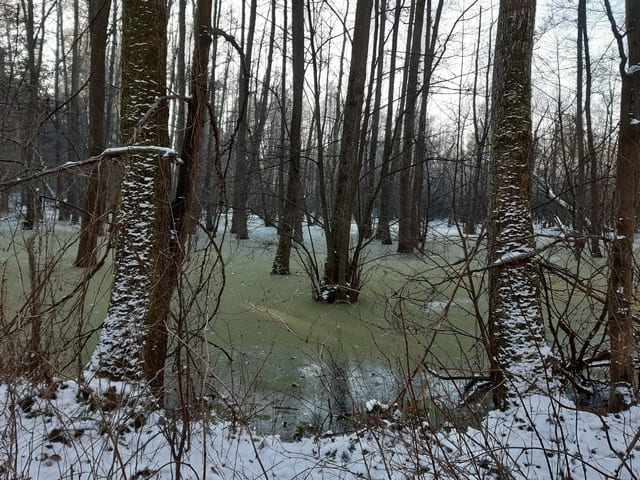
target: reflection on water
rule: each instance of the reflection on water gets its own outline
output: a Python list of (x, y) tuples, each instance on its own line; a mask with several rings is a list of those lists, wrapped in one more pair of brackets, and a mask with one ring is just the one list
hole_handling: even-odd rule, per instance
[[(385, 365), (381, 358), (364, 359), (353, 356), (339, 359), (334, 357), (313, 360), (289, 355), (286, 359), (274, 352), (268, 353), (254, 351), (245, 353), (243, 362), (238, 361), (239, 356), (233, 362), (217, 366), (215, 372), (217, 380), (208, 382), (213, 402), (220, 417), (226, 420), (247, 424), (261, 434), (276, 434), (287, 440), (330, 432), (337, 433), (353, 430), (352, 418), (354, 414), (360, 418), (367, 409), (367, 405), (386, 404), (391, 406), (404, 386), (405, 373), (400, 365)], [(441, 411), (443, 404), (449, 404), (448, 410), (453, 411), (458, 407), (459, 392), (463, 386), (422, 375), (415, 378), (413, 391), (416, 395), (418, 404), (427, 409), (433, 404), (434, 397), (438, 399), (438, 409), (429, 413), (429, 421), (439, 424), (448, 419)]]

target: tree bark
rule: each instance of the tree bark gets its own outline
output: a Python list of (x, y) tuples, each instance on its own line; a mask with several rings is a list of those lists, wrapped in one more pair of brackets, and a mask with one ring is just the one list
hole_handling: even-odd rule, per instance
[[(159, 260), (157, 274), (158, 280), (154, 287), (150, 308), (147, 319), (150, 329), (144, 352), (145, 377), (151, 380), (152, 390), (158, 394), (162, 392), (164, 381), (163, 369), (167, 353), (167, 329), (171, 322), (171, 299), (178, 285), (179, 277), (186, 254), (186, 243), (196, 221), (193, 215), (196, 192), (196, 180), (207, 107), (207, 87), (209, 52), (211, 41), (211, 18), (212, 0), (199, 0), (196, 7), (194, 24), (195, 28), (193, 57), (191, 71), (191, 96), (186, 115), (186, 121), (180, 157), (183, 162), (178, 171), (175, 199), (171, 206), (172, 226), (166, 234), (169, 239), (169, 253)], [(185, 327), (183, 318), (178, 318), (177, 333), (182, 334)], [(183, 348), (180, 344), (178, 351)]]
[(292, 106), (290, 130), (290, 150), (289, 169), (286, 200), (284, 208), (284, 217), (277, 250), (272, 268), (272, 273), (280, 275), (290, 275), (290, 257), (297, 224), (302, 220), (301, 197), (301, 139), (302, 111), (304, 76), (304, 9), (303, 0), (292, 0), (292, 69), (293, 73)]
[(372, 0), (358, 0), (356, 5), (355, 28), (353, 38), (350, 69), (344, 111), (344, 123), (332, 215), (330, 221), (331, 230), (327, 240), (327, 260), (325, 268), (325, 283), (332, 287), (326, 292), (335, 292), (335, 298), (332, 293), (324, 300), (343, 302), (357, 300), (360, 285), (358, 258), (349, 258), (350, 229), (361, 166), (358, 155), (360, 132), (360, 121), (364, 96), (364, 88), (366, 73), (370, 20)]
[(407, 93), (404, 119), (402, 145), (402, 155), (399, 188), (400, 201), (399, 206), (398, 251), (402, 253), (412, 252), (417, 245), (417, 239), (412, 236), (412, 209), (411, 202), (412, 198), (411, 189), (412, 162), (414, 149), (416, 111), (418, 95), (418, 73), (420, 62), (425, 5), (425, 0), (417, 0), (414, 24), (413, 29), (407, 86)]
[(398, 35), (401, 10), (401, 0), (397, 0), (395, 8), (392, 38), (390, 69), (385, 127), (384, 143), (381, 163), (380, 180), (379, 216), (376, 237), (380, 239), (382, 244), (389, 245), (392, 243), (390, 230), (391, 212), (391, 198), (393, 183), (393, 175), (390, 171), (391, 159), (393, 147), (393, 107), (395, 91), (395, 70), (397, 53)]
[[(167, 161), (151, 154), (128, 155), (123, 161), (123, 177), (117, 222), (119, 229), (116, 250), (115, 277), (106, 319), (89, 367), (90, 372), (108, 379), (153, 382), (163, 369), (150, 371), (144, 363), (144, 352), (162, 346), (165, 326), (150, 324), (155, 318), (149, 316), (153, 292), (168, 251), (170, 166)], [(168, 109), (165, 101), (156, 102), (166, 96), (166, 13), (164, 0), (125, 0), (123, 4), (122, 72), (121, 127), (123, 137), (135, 145), (168, 146)], [(143, 125), (137, 124), (148, 115)]]
[(609, 256), (609, 275), (607, 295), (608, 319), (608, 329), (611, 345), (610, 395), (609, 408), (612, 413), (627, 408), (634, 402), (634, 389), (636, 385), (634, 366), (634, 356), (637, 352), (637, 342), (634, 336), (636, 330), (631, 306), (634, 302), (633, 277), (634, 258), (633, 253), (633, 241), (636, 228), (637, 196), (640, 179), (640, 153), (637, 148), (640, 141), (640, 60), (640, 3), (633, 0), (626, 0), (626, 34), (628, 50), (628, 68), (622, 45), (622, 40), (614, 25), (620, 49), (622, 85), (620, 112), (620, 121), (616, 167), (616, 178), (614, 194), (614, 207), (616, 214), (615, 232)]
[[(109, 13), (111, 5), (111, 0), (89, 0), (89, 23), (91, 55), (90, 60), (89, 95), (89, 156), (96, 156), (104, 150), (106, 135), (105, 110), (105, 66)], [(74, 265), (78, 267), (90, 267), (95, 265), (97, 241), (102, 223), (99, 218), (101, 213), (99, 195), (101, 180), (100, 168), (98, 164), (92, 168), (88, 181), (81, 223), (81, 229), (77, 254)]]
[(536, 388), (544, 388), (547, 382), (545, 363), (550, 352), (545, 340), (539, 295), (538, 270), (532, 253), (535, 249), (531, 209), (532, 134), (531, 129), (531, 65), (536, 1), (532, 0), (501, 0), (500, 5), (493, 76), (492, 107), (492, 142), (493, 180), (492, 205), (490, 213), (490, 249), (489, 253), (490, 277), (489, 307), (490, 363), (496, 404), (501, 407), (517, 402), (520, 396)]
[[(187, 0), (178, 0), (178, 39), (175, 78), (175, 82), (177, 89), (178, 95), (183, 98), (186, 96), (186, 70), (185, 66), (186, 52), (186, 10)], [(175, 126), (174, 144), (176, 148), (180, 148), (183, 144), (184, 140), (185, 119), (186, 111), (186, 105), (184, 101), (179, 101), (177, 104), (177, 112)]]

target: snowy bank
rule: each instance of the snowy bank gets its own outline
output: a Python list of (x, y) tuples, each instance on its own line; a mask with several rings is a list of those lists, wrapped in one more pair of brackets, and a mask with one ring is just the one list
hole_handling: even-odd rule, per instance
[[(121, 409), (107, 411), (90, 408), (90, 402), (79, 400), (77, 383), (68, 381), (58, 384), (58, 388), (34, 395), (26, 384), (0, 386), (0, 472), (2, 478), (21, 479), (173, 479), (178, 468), (184, 479), (253, 478), (286, 479), (368, 479), (446, 478), (475, 479), (500, 478), (541, 479), (558, 478), (585, 479), (603, 478), (632, 479), (640, 476), (640, 407), (615, 415), (603, 415), (577, 410), (573, 403), (563, 398), (553, 399), (540, 395), (528, 396), (519, 407), (504, 412), (492, 411), (478, 428), (432, 432), (426, 423), (415, 430), (395, 427), (393, 421), (378, 418), (367, 427), (348, 435), (327, 435), (285, 443), (276, 436), (258, 436), (208, 415), (201, 415), (185, 430), (179, 421), (172, 420), (159, 411), (149, 414), (144, 421), (131, 417), (125, 418)], [(186, 441), (180, 449), (182, 432)]]

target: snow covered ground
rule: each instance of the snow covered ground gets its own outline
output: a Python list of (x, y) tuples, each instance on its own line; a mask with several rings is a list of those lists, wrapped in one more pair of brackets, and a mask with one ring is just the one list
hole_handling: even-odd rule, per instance
[(605, 416), (578, 410), (566, 399), (536, 395), (526, 398), (519, 407), (503, 412), (491, 412), (477, 429), (430, 431), (428, 425), (412, 430), (399, 420), (379, 419), (374, 409), (369, 426), (349, 434), (304, 438), (295, 442), (283, 442), (276, 436), (259, 436), (210, 416), (203, 416), (192, 423), (183, 453), (178, 455), (181, 424), (167, 418), (159, 411), (150, 414), (144, 421), (123, 417), (123, 410), (102, 411), (89, 409), (89, 403), (77, 400), (78, 384), (66, 380), (54, 391), (38, 394), (24, 384), (0, 387), (0, 477), (4, 479), (174, 479), (179, 465), (183, 479), (357, 479), (489, 479), (593, 479), (600, 478), (633, 479), (640, 477), (640, 407), (635, 407), (625, 413)]

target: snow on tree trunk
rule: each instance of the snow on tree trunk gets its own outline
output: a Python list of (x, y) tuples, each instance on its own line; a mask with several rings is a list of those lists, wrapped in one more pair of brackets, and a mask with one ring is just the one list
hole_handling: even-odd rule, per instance
[(494, 397), (498, 405), (505, 406), (532, 389), (545, 386), (545, 359), (551, 354), (545, 340), (539, 295), (537, 266), (533, 257), (534, 243), (530, 198), (532, 161), (531, 120), (531, 63), (536, 0), (501, 0), (493, 76), (492, 137), (493, 175), (493, 201), (490, 213), (490, 359), (495, 389)]
[(634, 401), (634, 389), (636, 382), (633, 358), (637, 351), (637, 342), (634, 337), (637, 333), (631, 308), (634, 301), (633, 280), (634, 261), (633, 256), (633, 240), (636, 229), (637, 201), (637, 193), (640, 182), (640, 154), (637, 147), (640, 142), (640, 52), (640, 3), (627, 0), (626, 5), (626, 33), (628, 45), (629, 67), (625, 70), (623, 57), (621, 66), (622, 84), (619, 135), (616, 165), (616, 181), (613, 200), (616, 213), (616, 234), (612, 242), (609, 257), (609, 274), (607, 298), (608, 314), (608, 329), (611, 345), (611, 368), (610, 375), (611, 389), (609, 408), (613, 412), (628, 408)]
[[(162, 260), (167, 244), (170, 166), (168, 162), (151, 153), (136, 153), (123, 157), (123, 177), (117, 221), (118, 229), (115, 275), (109, 307), (99, 341), (88, 368), (90, 373), (113, 380), (140, 380), (144, 378), (143, 351), (149, 335), (165, 329), (163, 325), (149, 325), (147, 321), (151, 292), (156, 281), (157, 264)], [(165, 96), (166, 13), (164, 0), (125, 0), (122, 48), (123, 61), (122, 80), (121, 125), (123, 139), (138, 145), (167, 145), (168, 110), (165, 103), (157, 100)]]

